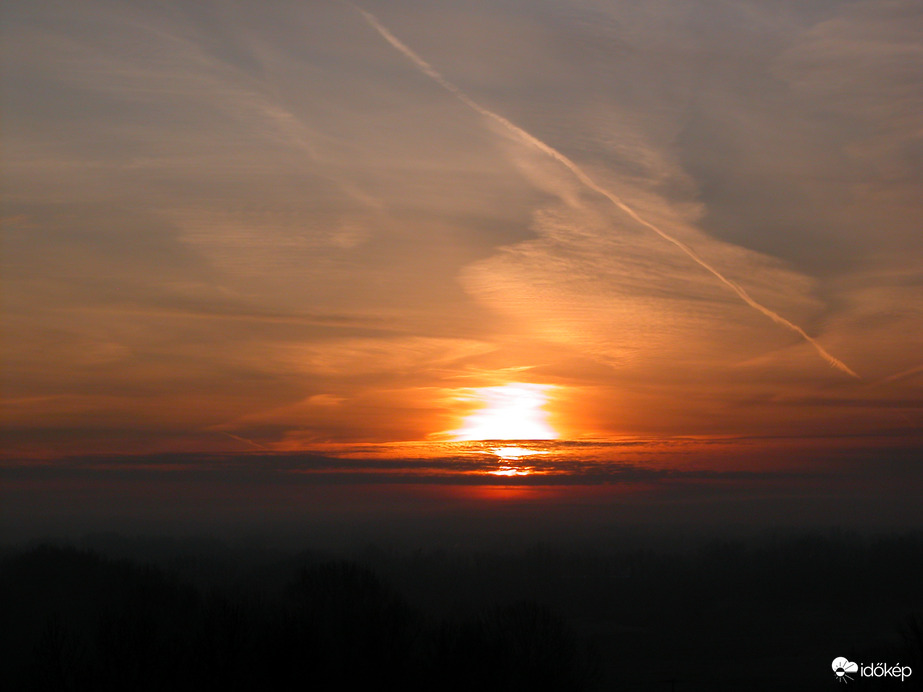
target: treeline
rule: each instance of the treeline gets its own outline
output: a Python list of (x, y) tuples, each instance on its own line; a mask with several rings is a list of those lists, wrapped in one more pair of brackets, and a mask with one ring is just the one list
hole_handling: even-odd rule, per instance
[(0, 609), (3, 613), (4, 684), (6, 689), (63, 691), (384, 689), (582, 690), (593, 681), (592, 663), (562, 618), (543, 605), (527, 602), (491, 607), (462, 619), (434, 618), (422, 613), (368, 569), (352, 562), (301, 560), (281, 589), (202, 589), (157, 567), (103, 557), (96, 553), (72, 548), (43, 546), (4, 558), (0, 572)]
[[(901, 689), (923, 689), (923, 539), (921, 532), (871, 536), (834, 532), (765, 535), (744, 540), (619, 541), (567, 546), (542, 544), (494, 550), (389, 548), (369, 543), (331, 552), (271, 550), (256, 543), (225, 544), (216, 540), (90, 536), (78, 548), (43, 546), (0, 551), (0, 652), (5, 688), (32, 690), (335, 689), (394, 684), (406, 689), (601, 690), (807, 690), (835, 682), (830, 662), (839, 655), (856, 662), (910, 665), (915, 672)], [(864, 688), (875, 689), (893, 680), (862, 680)]]

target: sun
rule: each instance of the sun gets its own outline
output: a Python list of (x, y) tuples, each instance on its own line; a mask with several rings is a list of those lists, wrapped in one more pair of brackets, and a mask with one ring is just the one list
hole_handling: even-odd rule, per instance
[(548, 422), (548, 414), (544, 409), (553, 386), (527, 383), (512, 383), (505, 385), (472, 389), (467, 391), (463, 398), (478, 402), (482, 406), (465, 417), (463, 426), (451, 433), (457, 441), (488, 440), (544, 440), (557, 439), (559, 435)]

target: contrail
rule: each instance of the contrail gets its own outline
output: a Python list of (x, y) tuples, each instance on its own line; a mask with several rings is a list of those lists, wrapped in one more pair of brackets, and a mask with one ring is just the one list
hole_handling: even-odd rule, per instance
[(923, 372), (923, 365), (919, 365), (886, 377), (879, 381), (881, 383), (891, 383), (914, 375)]
[(270, 448), (266, 446), (249, 439), (236, 435), (230, 433), (225, 431), (217, 431), (233, 439), (250, 445), (262, 450), (270, 451)]
[(373, 14), (352, 5), (385, 40), (414, 63), (417, 68), (435, 81), (464, 104), (482, 116), (498, 123), (521, 141), (539, 150), (565, 167), (586, 187), (609, 200), (614, 206), (642, 225), (678, 248), (696, 263), (711, 274), (732, 291), (745, 303), (770, 319), (796, 333), (812, 346), (825, 361), (835, 368), (857, 379), (861, 379), (857, 373), (827, 351), (813, 338), (800, 327), (752, 298), (744, 288), (718, 271), (689, 246), (642, 217), (617, 196), (597, 183), (572, 160), (561, 152), (532, 135), (504, 117), (482, 106), (446, 78), (432, 66), (384, 27)]

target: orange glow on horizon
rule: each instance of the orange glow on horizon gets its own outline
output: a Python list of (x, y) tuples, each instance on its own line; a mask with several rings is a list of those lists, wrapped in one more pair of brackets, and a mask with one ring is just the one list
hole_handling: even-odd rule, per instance
[(500, 469), (488, 472), (490, 475), (503, 476), (520, 476), (531, 475), (532, 471), (529, 469), (519, 469), (511, 467), (503, 467)]
[(553, 386), (525, 383), (512, 383), (506, 385), (473, 389), (465, 398), (470, 398), (480, 403), (481, 407), (465, 417), (463, 427), (450, 433), (456, 441), (492, 440), (546, 440), (557, 439), (559, 435), (548, 422), (548, 414), (544, 407), (548, 401), (548, 392)]

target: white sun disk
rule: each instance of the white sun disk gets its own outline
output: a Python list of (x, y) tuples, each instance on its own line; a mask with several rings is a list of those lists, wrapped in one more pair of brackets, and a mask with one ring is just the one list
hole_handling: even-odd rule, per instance
[(548, 400), (547, 391), (552, 388), (548, 385), (515, 383), (501, 386), (488, 387), (471, 390), (470, 397), (480, 402), (483, 406), (467, 416), (461, 429), (454, 431), (455, 438), (460, 441), (512, 439), (519, 440), (543, 440), (556, 439), (558, 435), (548, 422), (548, 414), (543, 408)]

